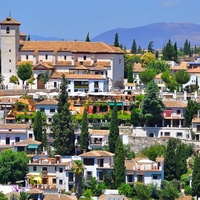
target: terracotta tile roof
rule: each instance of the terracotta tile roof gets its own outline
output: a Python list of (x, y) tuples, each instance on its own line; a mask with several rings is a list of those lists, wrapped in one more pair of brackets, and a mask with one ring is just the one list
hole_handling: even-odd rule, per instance
[(41, 143), (41, 142), (34, 140), (30, 138), (28, 138), (20, 142), (18, 142), (13, 146), (28, 146), (30, 144), (36, 144), (40, 145)]
[(55, 158), (40, 158), (36, 160), (31, 163), (27, 164), (31, 166), (34, 165), (56, 165), (57, 163)]
[(100, 194), (99, 200), (117, 200), (119, 199), (122, 200), (120, 199), (124, 200), (128, 200), (128, 198), (126, 196), (117, 194), (102, 194), (101, 196)]
[(28, 35), (20, 31), (20, 36), (26, 36)]
[(133, 170), (133, 166), (135, 166), (135, 161), (133, 160), (125, 160), (125, 164), (126, 170)]
[(162, 73), (158, 74), (157, 74), (154, 79), (161, 79), (161, 77)]
[(194, 73), (197, 74), (195, 73), (200, 73), (200, 67), (198, 67), (196, 68), (188, 69), (187, 72), (190, 73)]
[(31, 126), (29, 124), (0, 124), (0, 129), (27, 129)]
[(83, 157), (110, 157), (114, 156), (114, 154), (110, 152), (101, 150), (96, 150), (88, 152), (87, 152), (80, 155), (78, 156)]
[(73, 69), (76, 70), (90, 70), (88, 68), (83, 65), (78, 65)]
[(39, 62), (32, 68), (34, 69), (38, 67), (38, 66), (42, 66), (49, 69), (53, 69), (54, 67), (53, 68), (53, 63), (51, 62)]
[(78, 61), (74, 64), (77, 66), (82, 65), (87, 66), (91, 66), (91, 61), (87, 61), (83, 60), (85, 61)]
[(22, 24), (13, 18), (9, 16), (10, 17), (8, 17), (2, 21), (1, 20), (0, 25), (18, 25)]
[(190, 195), (188, 196), (183, 196), (175, 200), (192, 200), (192, 196)]
[(200, 123), (200, 118), (193, 118), (192, 121), (192, 123)]
[(125, 86), (136, 86), (136, 83), (125, 83)]
[(32, 194), (43, 194), (45, 192), (36, 188), (32, 188), (34, 189), (29, 189), (31, 190), (27, 191), (27, 193)]
[(106, 67), (111, 65), (110, 61), (98, 61), (94, 63), (94, 66), (100, 65)]
[(25, 41), (21, 43), (22, 47), (21, 46), (21, 51), (27, 51), (31, 50), (38, 51), (55, 51), (53, 52), (62, 51), (79, 53), (83, 52), (88, 53), (115, 53), (124, 54), (124, 51), (119, 48), (114, 48), (102, 42), (89, 42), (71, 41)]
[(40, 102), (36, 103), (36, 105), (57, 105), (58, 103), (58, 101), (53, 99), (46, 99)]
[(59, 65), (60, 66), (64, 65), (64, 66), (68, 65), (72, 65), (72, 61), (57, 61), (55, 65)]
[(28, 63), (32, 65), (33, 65), (33, 61), (17, 61), (17, 66)]
[(53, 72), (53, 75), (52, 73), (51, 79), (56, 79), (61, 78), (64, 73), (65, 77), (65, 78), (70, 79), (92, 79), (105, 80), (105, 79), (102, 75), (88, 74), (72, 74), (60, 72)]
[(146, 70), (144, 69), (146, 68), (142, 67), (141, 63), (134, 63), (133, 67), (133, 71), (134, 73), (137, 72), (142, 72)]
[(184, 108), (188, 105), (179, 101), (163, 101), (164, 104), (166, 108)]
[(54, 200), (58, 199), (61, 200), (76, 200), (78, 199), (74, 196), (71, 196), (63, 194), (61, 194), (59, 198), (58, 194), (45, 194), (43, 200)]
[(187, 70), (188, 62), (180, 62), (182, 63), (178, 66), (170, 66), (170, 69), (173, 70), (183, 70), (181, 69)]
[(102, 70), (107, 70), (107, 68), (106, 68), (101, 65), (96, 65), (98, 66), (92, 67), (90, 69), (91, 71)]
[(95, 135), (95, 134), (100, 135), (109, 135), (109, 132), (111, 131), (107, 130), (99, 130), (89, 129), (89, 133)]

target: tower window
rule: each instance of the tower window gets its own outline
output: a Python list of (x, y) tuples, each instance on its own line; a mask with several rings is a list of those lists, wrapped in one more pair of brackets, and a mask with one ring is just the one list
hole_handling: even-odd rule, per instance
[(48, 58), (48, 54), (45, 55), (46, 61)]
[(6, 33), (9, 34), (10, 32), (10, 28), (8, 26), (6, 29)]
[(9, 49), (9, 52), (11, 52), (11, 49)]
[(64, 60), (66, 60), (67, 56), (65, 54), (64, 56)]
[(11, 62), (11, 59), (9, 59), (9, 62)]
[(86, 60), (86, 56), (84, 56), (84, 60)]
[(26, 60), (28, 60), (28, 55), (26, 55)]
[(9, 71), (11, 74), (11, 69)]

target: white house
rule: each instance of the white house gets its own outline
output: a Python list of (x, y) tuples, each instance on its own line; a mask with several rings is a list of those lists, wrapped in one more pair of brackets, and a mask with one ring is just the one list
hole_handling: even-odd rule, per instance
[[(57, 88), (59, 87), (61, 75), (65, 72), (66, 78), (70, 81), (69, 88), (72, 92), (80, 89), (90, 91), (105, 91), (105, 92), (118, 85), (123, 84), (124, 62), (124, 51), (118, 47), (110, 46), (102, 42), (90, 42), (68, 41), (26, 41), (26, 35), (21, 33), (20, 32), (20, 22), (9, 16), (7, 18), (0, 22), (1, 28), (1, 62), (2, 68), (1, 72), (5, 76), (4, 85), (8, 85), (8, 88), (14, 88), (13, 84), (9, 83), (9, 79), (12, 75), (16, 75), (16, 66), (29, 62), (33, 67), (35, 81), (35, 85), (32, 86), (33, 89), (53, 88)], [(50, 77), (49, 82), (45, 85), (40, 80), (41, 73), (49, 71)], [(20, 83), (20, 89), (22, 86)]]

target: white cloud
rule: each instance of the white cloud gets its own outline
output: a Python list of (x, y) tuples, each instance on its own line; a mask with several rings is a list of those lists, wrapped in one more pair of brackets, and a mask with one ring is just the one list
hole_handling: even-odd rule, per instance
[(161, 5), (164, 7), (173, 7), (180, 3), (180, 0), (163, 0)]

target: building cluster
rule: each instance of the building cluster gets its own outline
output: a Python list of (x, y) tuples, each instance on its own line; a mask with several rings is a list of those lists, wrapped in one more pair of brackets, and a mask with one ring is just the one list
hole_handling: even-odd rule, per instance
[[(105, 173), (112, 173), (114, 160), (114, 154), (106, 151), (98, 150), (96, 148), (103, 148), (108, 146), (108, 140), (109, 130), (101, 130), (89, 129), (89, 135), (90, 139), (89, 146), (90, 152), (85, 152), (78, 156), (62, 157), (58, 155), (50, 159), (46, 152), (41, 147), (41, 142), (35, 140), (33, 130), (31, 119), (21, 119), (22, 123), (18, 124), (18, 117), (24, 113), (24, 108), (26, 108), (26, 115), (30, 115), (36, 111), (43, 111), (47, 118), (47, 123), (51, 124), (53, 115), (57, 112), (57, 102), (56, 98), (59, 94), (59, 89), (62, 73), (68, 80), (68, 89), (70, 108), (72, 115), (82, 114), (86, 103), (88, 106), (87, 114), (108, 114), (113, 107), (116, 99), (117, 109), (123, 113), (130, 114), (133, 102), (138, 94), (144, 94), (144, 89), (139, 78), (139, 73), (145, 70), (138, 64), (134, 64), (133, 69), (134, 83), (124, 83), (124, 52), (120, 48), (111, 46), (101, 42), (54, 41), (26, 41), (26, 35), (20, 31), (20, 23), (11, 17), (7, 17), (6, 19), (0, 22), (1, 28), (1, 72), (3, 76), (2, 88), (13, 89), (23, 89), (26, 87), (21, 82), (17, 85), (11, 84), (9, 80), (12, 75), (17, 76), (17, 67), (22, 64), (29, 63), (33, 66), (33, 76), (36, 82), (32, 86), (32, 92), (27, 91), (28, 100), (13, 96), (0, 98), (0, 152), (5, 149), (12, 148), (16, 151), (26, 151), (31, 157), (28, 167), (29, 171), (26, 178), (27, 178), (26, 186), (29, 188), (35, 186), (40, 189), (64, 189), (69, 192), (73, 189), (75, 178), (72, 170), (75, 160), (81, 160), (85, 167), (84, 176), (86, 181), (90, 181), (92, 177), (96, 177), (97, 181), (102, 182)], [(171, 137), (178, 138), (184, 141), (200, 140), (200, 116), (199, 112), (192, 121), (192, 130), (195, 134), (195, 138), (192, 138), (191, 129), (185, 126), (185, 119), (184, 114), (188, 99), (192, 99), (198, 101), (198, 96), (197, 92), (191, 94), (175, 92), (173, 93), (165, 92), (165, 85), (161, 78), (161, 75), (156, 75), (155, 80), (160, 88), (159, 94), (165, 106), (163, 113), (162, 125), (155, 124), (155, 127), (143, 127), (125, 126), (122, 121), (119, 128), (120, 132), (120, 136), (124, 144), (130, 144), (130, 137), (144, 137), (165, 139)], [(125, 161), (126, 175), (126, 183), (131, 184), (135, 182), (142, 182), (146, 184), (155, 183), (159, 186), (164, 178), (164, 162), (163, 158), (159, 158), (155, 161), (142, 158), (137, 158)], [(190, 80), (184, 87), (190, 85), (200, 84), (200, 63), (197, 57), (195, 61), (182, 63), (179, 67), (175, 63), (170, 68), (172, 72), (182, 69), (187, 70), (191, 76)], [(40, 78), (42, 73), (49, 73), (49, 79), (45, 85)], [(80, 133), (80, 128), (75, 131), (76, 140), (75, 141), (77, 147), (79, 143)], [(53, 139), (48, 136), (48, 145), (52, 145)], [(93, 125), (89, 120), (89, 127)], [(119, 89), (124, 85), (124, 90)], [(45, 93), (42, 89), (49, 90)], [(38, 155), (38, 152), (43, 152), (43, 154)], [(101, 124), (107, 123), (101, 120)]]

